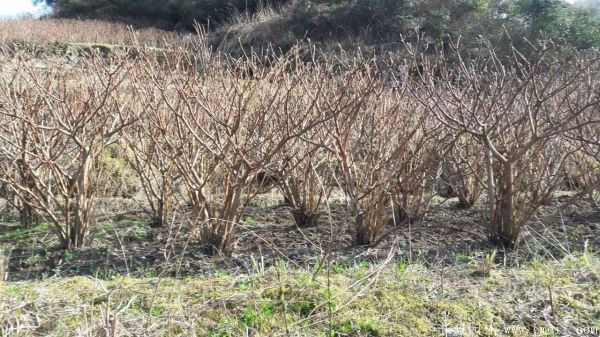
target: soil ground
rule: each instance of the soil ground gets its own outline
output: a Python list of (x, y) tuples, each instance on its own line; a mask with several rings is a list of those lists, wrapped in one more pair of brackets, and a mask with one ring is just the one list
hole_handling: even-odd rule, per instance
[[(435, 199), (426, 218), (414, 224), (403, 223), (395, 226), (392, 220), (384, 230), (385, 238), (374, 247), (358, 247), (352, 244), (354, 233), (351, 216), (342, 200), (331, 200), (317, 226), (305, 229), (295, 228), (288, 207), (280, 203), (281, 197), (270, 192), (258, 197), (247, 209), (234, 241), (233, 250), (229, 256), (210, 256), (205, 253), (205, 248), (190, 240), (190, 227), (185, 224), (162, 228), (152, 228), (147, 217), (131, 199), (110, 200), (104, 203), (91, 247), (73, 251), (55, 249), (57, 243), (49, 225), (45, 224), (26, 229), (20, 228), (14, 218), (0, 223), (0, 243), (11, 249), (8, 280), (42, 279), (53, 276), (108, 275), (126, 275), (136, 277), (163, 275), (180, 277), (214, 275), (224, 270), (232, 272), (247, 272), (257, 263), (269, 267), (277, 260), (283, 260), (297, 267), (310, 268), (325, 258), (333, 265), (347, 266), (381, 261), (392, 251), (395, 260), (419, 261), (428, 265), (452, 265), (459, 259), (477, 259), (494, 249), (487, 241), (483, 217), (484, 205), (478, 204), (469, 210), (459, 208), (455, 199)], [(510, 251), (499, 250), (496, 258), (508, 267), (532, 257), (543, 256), (559, 257), (563, 254), (588, 247), (600, 247), (600, 212), (582, 203), (578, 206), (562, 213), (553, 205), (544, 206), (523, 230), (520, 246)]]

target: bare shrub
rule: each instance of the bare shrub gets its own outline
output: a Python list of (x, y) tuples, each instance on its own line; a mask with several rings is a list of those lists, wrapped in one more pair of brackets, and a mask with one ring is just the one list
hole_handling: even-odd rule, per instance
[(422, 219), (428, 211), (432, 199), (435, 195), (436, 189), (435, 184), (441, 172), (441, 162), (442, 137), (440, 124), (429, 118), (418, 105), (411, 103), (399, 113), (407, 117), (411, 116), (410, 111), (412, 112), (412, 118), (407, 120), (402, 124), (402, 128), (416, 128), (406, 149), (394, 161), (396, 166), (395, 173), (395, 180), (392, 197), (394, 204), (394, 221), (399, 222), (409, 221), (414, 222)]
[[(283, 71), (289, 61), (282, 57), (279, 64), (272, 67), (268, 78), (278, 78), (276, 85), (266, 78), (250, 79), (230, 75), (226, 67), (221, 66), (218, 59), (205, 59), (202, 64), (222, 72), (211, 76), (196, 76), (196, 72), (164, 72), (159, 69), (152, 69), (139, 87), (151, 83), (160, 100), (152, 103), (150, 94), (144, 96), (144, 105), (158, 107), (163, 111), (159, 114), (152, 112), (153, 129), (159, 128), (161, 140), (159, 147), (161, 152), (172, 161), (174, 169), (185, 189), (188, 201), (195, 210), (196, 217), (193, 222), (199, 227), (201, 241), (206, 244), (210, 252), (224, 252), (230, 248), (230, 244), (243, 211), (255, 193), (249, 193), (249, 186), (287, 142), (297, 137), (313, 127), (315, 123), (308, 112), (288, 108), (299, 82)], [(297, 121), (285, 127), (278, 122), (287, 119), (293, 111), (291, 119)], [(248, 67), (258, 66), (248, 59)], [(178, 62), (190, 62), (183, 59)]]
[(290, 207), (290, 211), (297, 227), (302, 228), (311, 227), (316, 225), (319, 217), (319, 208), (321, 204), (331, 191), (331, 188), (323, 184), (322, 173), (324, 161), (318, 159), (317, 155), (312, 151), (306, 151), (303, 157), (286, 160), (286, 162), (279, 172), (282, 177), (278, 180), (277, 184), (284, 195), (285, 199)]
[[(160, 77), (160, 73), (167, 70), (158, 66), (149, 55), (143, 54), (141, 67), (132, 73), (135, 90), (135, 96), (139, 98), (143, 112), (141, 120), (131, 127), (129, 132), (124, 134), (124, 143), (127, 148), (127, 159), (128, 165), (134, 171), (140, 182), (140, 186), (146, 202), (142, 207), (146, 213), (150, 215), (153, 226), (161, 227), (167, 224), (171, 211), (175, 208), (177, 187), (180, 175), (175, 165), (174, 158), (178, 155), (177, 150), (169, 147), (169, 136), (177, 131), (173, 123), (174, 114), (160, 90), (165, 89), (160, 82), (151, 82)], [(183, 62), (180, 58), (175, 62)]]
[(268, 166), (273, 173), (275, 185), (281, 190), (288, 205), (297, 227), (302, 228), (315, 226), (319, 217), (319, 207), (324, 200), (329, 197), (333, 187), (328, 180), (328, 171), (331, 154), (327, 146), (329, 136), (324, 130), (321, 123), (329, 120), (338, 113), (335, 109), (324, 111), (319, 108), (334, 84), (328, 76), (325, 68), (320, 66), (296, 64), (292, 76), (293, 81), (278, 81), (277, 85), (282, 86), (286, 92), (287, 100), (285, 107), (287, 112), (283, 114), (277, 114), (272, 118), (278, 118), (279, 127), (275, 131), (284, 134), (277, 137), (281, 137), (291, 133), (300, 126), (305, 132), (286, 142)]
[[(516, 51), (508, 62), (499, 61), (491, 48), (486, 56), (470, 61), (461, 61), (459, 69), (440, 72), (444, 75), (442, 80), (434, 80), (431, 66), (426, 72), (422, 87), (428, 94), (414, 96), (440, 121), (450, 130), (460, 133), (469, 133), (484, 149), (490, 221), (490, 236), (492, 240), (510, 246), (516, 244), (521, 227), (548, 197), (560, 181), (557, 176), (570, 152), (558, 154), (553, 148), (565, 132), (598, 122), (598, 118), (593, 116), (600, 102), (596, 87), (598, 79), (598, 59), (596, 55), (575, 55), (567, 56), (547, 45), (539, 47), (537, 51), (526, 59)], [(456, 55), (460, 60), (460, 52), (455, 48)]]
[(94, 221), (97, 192), (98, 160), (104, 148), (116, 139), (117, 133), (134, 120), (128, 103), (131, 98), (122, 86), (129, 67), (125, 60), (107, 63), (98, 58), (89, 59), (76, 68), (56, 63), (51, 71), (37, 69), (31, 61), (19, 56), (4, 66), (0, 80), (0, 119), (1, 153), (4, 159), (1, 169), (0, 179), (23, 201), (52, 222), (61, 244), (65, 248), (81, 247), (89, 241), (89, 234)]
[[(334, 153), (335, 163), (332, 171), (335, 178), (349, 200), (350, 208), (355, 216), (356, 235), (355, 242), (360, 245), (371, 244), (375, 242), (386, 221), (385, 211), (393, 196), (397, 202), (405, 202), (415, 191), (413, 187), (420, 184), (413, 181), (415, 171), (404, 160), (421, 155), (427, 135), (426, 118), (414, 100), (410, 100), (405, 91), (390, 90), (385, 84), (369, 75), (372, 71), (364, 71), (365, 64), (350, 64), (349, 71), (338, 78), (338, 84), (325, 94), (327, 100), (323, 107), (340, 110), (333, 119), (325, 125), (325, 131), (330, 137), (328, 147)], [(405, 186), (407, 191), (401, 191)]]
[[(25, 227), (29, 227), (38, 223), (40, 219), (39, 216), (35, 210), (28, 202), (21, 199), (21, 196), (12, 189), (9, 184), (2, 183), (0, 187), (0, 195), (6, 202), (6, 213), (11, 213), (12, 209), (16, 210), (19, 215), (20, 224)], [(12, 170), (8, 170), (3, 173), (18, 181), (22, 184), (27, 185), (32, 184), (25, 172), (18, 167)], [(3, 158), (7, 162), (11, 160), (8, 158)]]
[(326, 169), (328, 165), (328, 152), (324, 150), (319, 133), (320, 129), (315, 128), (299, 139), (292, 140), (286, 144), (272, 162), (275, 179), (275, 184), (283, 194), (286, 202), (290, 208), (290, 212), (297, 227), (302, 228), (316, 226), (319, 216), (319, 208), (322, 202), (331, 194), (332, 186), (325, 183)]
[(575, 189), (575, 195), (566, 203), (562, 207), (564, 208), (581, 199), (586, 199), (599, 210), (600, 207), (600, 127), (597, 123), (596, 125), (586, 125), (571, 131), (565, 137), (568, 144), (573, 148), (577, 149), (569, 159), (565, 172), (569, 185)]
[(481, 159), (483, 151), (479, 143), (468, 134), (464, 133), (459, 133), (456, 138), (449, 142), (449, 149), (445, 151), (444, 162), (444, 183), (448, 184), (453, 194), (458, 198), (460, 207), (469, 208), (473, 206), (480, 196), (484, 188), (485, 174), (485, 170), (484, 163)]

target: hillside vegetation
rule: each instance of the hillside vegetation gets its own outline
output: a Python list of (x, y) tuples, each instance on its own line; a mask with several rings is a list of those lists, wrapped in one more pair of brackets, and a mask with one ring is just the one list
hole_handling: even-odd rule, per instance
[(460, 36), (464, 44), (474, 45), (481, 39), (508, 52), (507, 36), (518, 37), (520, 50), (527, 47), (527, 43), (521, 43), (523, 37), (533, 42), (541, 38), (551, 38), (555, 43), (582, 49), (599, 46), (600, 38), (599, 23), (592, 12), (584, 7), (576, 7), (562, 0), (311, 0), (227, 0), (138, 0), (132, 1), (110, 0), (52, 0), (55, 9), (54, 16), (66, 18), (86, 18), (116, 20), (142, 25), (156, 26), (161, 28), (193, 31), (195, 22), (205, 27), (209, 33), (211, 44), (239, 54), (245, 49), (287, 51), (299, 41), (310, 41), (323, 44), (323, 48), (334, 48), (341, 43), (345, 49), (374, 48), (380, 52), (402, 50), (402, 37), (407, 38), (423, 35), (432, 46), (447, 48), (451, 40), (456, 41)]

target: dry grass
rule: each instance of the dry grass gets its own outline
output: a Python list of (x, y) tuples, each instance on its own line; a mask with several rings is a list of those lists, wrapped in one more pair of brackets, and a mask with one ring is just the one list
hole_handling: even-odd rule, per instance
[(0, 20), (0, 43), (8, 43), (15, 42), (31, 44), (43, 44), (55, 42), (66, 43), (86, 43), (120, 45), (136, 45), (160, 48), (179, 47), (188, 47), (197, 36), (193, 34), (185, 34), (165, 31), (153, 28), (133, 29), (123, 24), (92, 20), (44, 19), (20, 19), (16, 20)]
[[(4, 336), (300, 336), (378, 336), (438, 336), (445, 332), (460, 336), (518, 336), (595, 335), (587, 332), (600, 330), (599, 313), (600, 289), (598, 256), (588, 253), (570, 256), (555, 262), (533, 262), (519, 268), (507, 269), (494, 265), (489, 277), (484, 278), (471, 276), (469, 268), (460, 265), (442, 270), (444, 276), (440, 279), (440, 270), (417, 264), (360, 265), (331, 271), (329, 279), (323, 270), (314, 277), (312, 271), (292, 269), (281, 263), (266, 270), (256, 269), (253, 273), (235, 275), (224, 273), (205, 279), (135, 279), (120, 277), (109, 280), (80, 277), (0, 285), (0, 333)], [(548, 288), (553, 293), (551, 303)]]

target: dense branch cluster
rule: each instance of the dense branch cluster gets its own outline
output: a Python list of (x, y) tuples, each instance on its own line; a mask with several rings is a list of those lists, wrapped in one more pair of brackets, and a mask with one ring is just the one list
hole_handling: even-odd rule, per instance
[[(600, 123), (599, 57), (595, 54), (569, 54), (541, 46), (537, 52), (524, 58), (516, 50), (510, 59), (500, 59), (491, 51), (480, 58), (445, 66), (445, 55), (432, 60), (411, 50), (412, 59), (395, 61), (403, 65), (401, 85), (390, 85), (381, 62), (356, 59), (305, 62), (293, 51), (263, 66), (256, 56), (231, 61), (197, 45), (196, 54), (172, 52), (161, 58), (140, 48), (137, 58), (117, 52), (72, 60), (60, 58), (40, 62), (33, 53), (4, 50), (0, 54), (0, 172), (2, 197), (21, 212), (23, 222), (49, 221), (65, 249), (83, 246), (91, 241), (99, 199), (114, 195), (123, 184), (107, 184), (107, 180), (130, 171), (138, 186), (137, 195), (155, 226), (169, 225), (176, 210), (185, 215), (199, 241), (212, 253), (230, 249), (243, 213), (253, 198), (271, 184), (284, 194), (297, 227), (318, 225), (323, 203), (335, 189), (343, 194), (354, 217), (355, 243), (362, 245), (376, 243), (388, 222), (413, 222), (424, 218), (434, 195), (457, 196), (462, 207), (471, 207), (486, 192), (490, 238), (509, 246), (517, 242), (520, 229), (542, 204), (550, 202), (555, 191), (568, 185), (576, 190), (570, 202), (582, 197), (597, 203), (600, 177), (599, 137)], [(116, 168), (107, 164), (110, 158), (122, 163)], [(454, 49), (452, 57), (460, 60), (460, 52)]]

